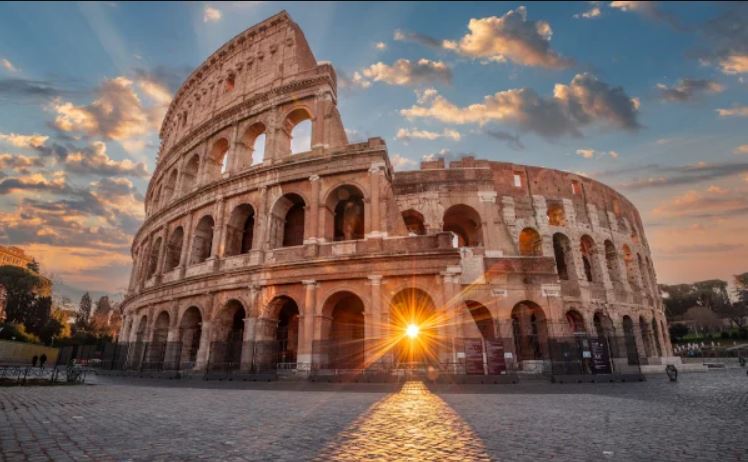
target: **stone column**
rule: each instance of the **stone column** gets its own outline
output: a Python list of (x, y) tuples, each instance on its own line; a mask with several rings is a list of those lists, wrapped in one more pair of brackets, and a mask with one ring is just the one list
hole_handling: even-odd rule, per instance
[(316, 175), (313, 175), (308, 178), (311, 184), (311, 189), (309, 209), (310, 210), (309, 217), (308, 237), (305, 239), (305, 243), (314, 243), (319, 242), (324, 235), (324, 231), (320, 231), (319, 218), (319, 213), (320, 176)]
[(150, 255), (152, 251), (153, 239), (153, 234), (151, 233), (148, 238), (147, 242), (149, 243), (145, 246), (149, 251), (143, 256), (141, 264), (139, 279), (139, 290), (142, 291), (145, 283), (148, 277), (148, 268), (150, 260)]
[(441, 328), (440, 335), (446, 338), (447, 351), (440, 351), (439, 356), (442, 361), (446, 360), (456, 365), (457, 361), (457, 347), (456, 343), (458, 338), (465, 338), (465, 309), (459, 297), (459, 277), (452, 271), (441, 272), (442, 280), (444, 301), (442, 309), (447, 310), (447, 325)]
[(223, 241), (224, 229), (224, 201), (221, 197), (216, 203), (216, 218), (214, 224), (213, 237), (211, 253), (211, 257), (221, 257), (223, 254), (224, 245)]
[(316, 298), (316, 290), (318, 285), (316, 280), (302, 280), (305, 289), (304, 304), (300, 314), (299, 325), (299, 333), (297, 359), (298, 368), (305, 369), (309, 369), (312, 363), (315, 347), (314, 343), (317, 336), (315, 332), (314, 320), (317, 313)]
[[(252, 249), (257, 249), (263, 252), (267, 247), (269, 237), (268, 234), (268, 228), (269, 216), (267, 202), (267, 186), (263, 186), (259, 188), (258, 210), (255, 215), (255, 225), (256, 231), (253, 236)], [(259, 263), (261, 263), (263, 259), (261, 256)]]
[(496, 202), (497, 194), (495, 191), (480, 191), (477, 193), (480, 205), (481, 227), (483, 245), (486, 252), (486, 256), (493, 257), (499, 257), (504, 255), (500, 248), (498, 238), (499, 234), (491, 231), (502, 225), (497, 222)]
[(212, 333), (211, 326), (211, 321), (206, 321), (202, 321), (201, 330), (200, 343), (198, 348), (194, 370), (202, 371), (206, 369), (209, 357)]
[(225, 154), (229, 156), (229, 163), (227, 169), (227, 173), (232, 174), (238, 171), (241, 165), (239, 154), (244, 151), (240, 149), (243, 144), (239, 141), (239, 137), (238, 133), (239, 129), (239, 123), (235, 123), (233, 127), (232, 132), (230, 144), (228, 152)]
[(373, 163), (369, 169), (370, 187), (370, 199), (369, 203), (371, 208), (371, 214), (370, 212), (371, 222), (370, 231), (368, 237), (381, 237), (384, 233), (381, 221), (380, 185), (380, 179), (384, 172), (380, 163)]
[(182, 248), (180, 256), (179, 271), (179, 278), (181, 279), (184, 277), (186, 269), (189, 263), (189, 257), (191, 256), (192, 246), (191, 237), (192, 239), (193, 218), (193, 214), (191, 213), (188, 215), (187, 226), (184, 233), (184, 240), (182, 244)]
[(386, 325), (383, 319), (381, 294), (382, 284), (382, 275), (369, 275), (368, 278), (371, 289), (371, 305), (365, 310), (364, 317), (365, 339), (364, 362), (367, 367), (381, 358), (382, 347), (381, 343), (383, 335), (382, 326)]
[(322, 149), (328, 146), (325, 142), (326, 124), (326, 115), (328, 111), (329, 101), (330, 98), (325, 90), (319, 89), (316, 93), (314, 103), (315, 109), (312, 121), (311, 146), (312, 150)]
[(244, 328), (242, 342), (242, 350), (240, 362), (240, 371), (248, 371), (252, 369), (253, 362), (254, 346), (256, 324), (257, 318), (249, 316), (249, 317), (244, 318)]

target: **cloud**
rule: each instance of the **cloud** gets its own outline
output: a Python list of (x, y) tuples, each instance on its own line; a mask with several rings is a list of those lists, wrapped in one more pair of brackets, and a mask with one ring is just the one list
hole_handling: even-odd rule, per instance
[(737, 215), (748, 214), (748, 191), (740, 190), (726, 191), (720, 190), (708, 190), (704, 191), (690, 190), (655, 208), (652, 213), (656, 216), (671, 218), (681, 217), (686, 218), (700, 218), (731, 217)]
[(203, 12), (203, 23), (214, 22), (218, 22), (222, 17), (222, 12), (218, 9), (210, 5), (206, 5)]
[(0, 133), (0, 140), (19, 148), (41, 148), (49, 138), (48, 136), (38, 134), (24, 135), (13, 133), (6, 134)]
[(32, 157), (18, 154), (0, 153), (0, 170), (7, 171), (14, 171), (29, 176), (31, 167), (40, 167), (44, 166), (44, 160), (38, 157)]
[(748, 144), (744, 144), (735, 148), (733, 152), (735, 154), (748, 154)]
[(558, 54), (549, 47), (552, 34), (551, 26), (546, 21), (528, 21), (526, 8), (521, 6), (514, 10), (511, 10), (501, 17), (492, 16), (478, 19), (470, 19), (468, 26), (470, 32), (457, 41), (446, 40), (441, 43), (443, 48), (471, 58), (500, 62), (511, 61), (520, 65), (558, 69), (568, 68), (574, 62)]
[(693, 100), (698, 96), (705, 93), (719, 93), (724, 91), (724, 86), (713, 80), (697, 79), (680, 79), (675, 86), (669, 87), (665, 84), (660, 83), (656, 85), (662, 99), (668, 101), (678, 101), (680, 102)]
[(599, 18), (601, 15), (600, 1), (593, 1), (588, 3), (591, 3), (590, 9), (582, 13), (577, 14), (573, 15), (574, 18), (579, 19), (592, 19)]
[(748, 106), (736, 106), (732, 108), (724, 108), (716, 110), (720, 117), (748, 117)]
[(497, 140), (506, 142), (507, 146), (516, 151), (524, 150), (524, 146), (519, 137), (519, 135), (512, 135), (509, 133), (504, 131), (498, 130), (484, 129), (483, 133)]
[(387, 44), (384, 42), (378, 42), (375, 44), (375, 48), (378, 50), (384, 50), (387, 48)]
[(744, 2), (729, 3), (730, 8), (724, 9), (722, 14), (707, 22), (700, 30), (704, 34), (704, 39), (698, 42), (707, 49), (700, 52), (700, 57), (702, 62), (713, 65), (725, 74), (731, 75), (748, 73), (748, 26), (748, 5)]
[(435, 140), (441, 138), (457, 141), (461, 140), (461, 133), (453, 129), (445, 128), (441, 133), (432, 131), (404, 128), (400, 128), (395, 137), (395, 139), (408, 141), (412, 139), (416, 139)]
[(18, 69), (14, 66), (12, 62), (6, 58), (2, 58), (4, 59), (0, 59), (0, 64), (5, 70), (9, 72), (14, 73), (18, 72)]
[(640, 126), (637, 119), (639, 104), (638, 99), (627, 96), (621, 87), (611, 87), (590, 74), (576, 74), (570, 85), (556, 84), (552, 98), (541, 97), (532, 89), (524, 88), (501, 91), (485, 97), (481, 103), (476, 103), (463, 107), (457, 106), (432, 89), (427, 93), (419, 93), (419, 99), (416, 105), (400, 111), (403, 116), (409, 119), (422, 118), (429, 118), (452, 124), (477, 124), (482, 125), (492, 122), (514, 123), (521, 131), (534, 132), (546, 138), (555, 138), (565, 135), (580, 136), (582, 127), (601, 121), (615, 127), (630, 130), (637, 130)]
[(64, 94), (72, 93), (68, 90), (64, 90), (60, 88), (54, 83), (42, 80), (34, 80), (12, 77), (14, 78), (0, 78), (0, 98), (11, 101), (23, 101), (27, 99), (45, 99)]
[(412, 32), (407, 32), (399, 30), (394, 31), (393, 39), (396, 41), (406, 41), (413, 42), (432, 48), (441, 48), (441, 42), (436, 39), (426, 35)]
[(370, 86), (371, 81), (386, 83), (392, 85), (417, 85), (435, 82), (441, 82), (445, 84), (451, 83), (452, 75), (451, 69), (442, 61), (432, 61), (427, 59), (423, 59), (413, 62), (407, 59), (400, 59), (390, 65), (380, 62), (374, 64), (364, 69), (360, 72), (355, 72), (353, 76), (352, 83), (363, 88)]
[(422, 158), (423, 161), (432, 161), (441, 158), (447, 159), (456, 156), (447, 148), (443, 148), (435, 153), (431, 153), (423, 155)]
[(67, 171), (83, 174), (118, 175), (128, 175), (138, 177), (148, 177), (148, 172), (146, 166), (141, 162), (135, 163), (128, 159), (120, 161), (115, 161), (108, 156), (105, 143), (101, 142), (93, 142), (90, 148), (80, 150), (68, 153), (64, 162)]
[(669, 255), (698, 254), (708, 254), (729, 252), (742, 249), (745, 245), (733, 243), (714, 243), (712, 244), (703, 244), (679, 245), (668, 249), (664, 249), (661, 253)]
[(719, 66), (723, 73), (730, 75), (748, 73), (748, 55), (735, 54), (731, 54), (719, 60)]
[(0, 183), (0, 195), (4, 195), (26, 191), (49, 192), (59, 192), (67, 190), (66, 178), (64, 172), (55, 172), (50, 178), (41, 173), (37, 173), (16, 177), (11, 177), (3, 179)]
[[(696, 164), (681, 166), (669, 166), (651, 165), (639, 167), (628, 171), (636, 170), (646, 172), (647, 176), (635, 178), (630, 181), (620, 184), (619, 187), (626, 190), (638, 190), (650, 188), (661, 188), (682, 185), (688, 185), (741, 174), (748, 172), (748, 162), (717, 163), (711, 164), (700, 162)], [(615, 176), (621, 172), (603, 172), (597, 176)]]
[(81, 132), (91, 136), (99, 136), (105, 139), (118, 141), (129, 151), (142, 149), (144, 145), (142, 138), (151, 132), (158, 130), (170, 100), (170, 95), (165, 86), (151, 79), (138, 78), (138, 86), (145, 96), (154, 104), (145, 105), (135, 90), (133, 80), (120, 76), (112, 79), (105, 80), (97, 91), (97, 99), (85, 106), (80, 106), (57, 99), (51, 104), (51, 108), (56, 114), (54, 126), (64, 132)]
[(631, 12), (639, 14), (649, 19), (656, 20), (664, 22), (677, 29), (682, 29), (683, 27), (675, 16), (664, 12), (659, 9), (657, 2), (651, 1), (612, 1), (609, 5), (612, 9), (617, 9), (624, 12)]
[(613, 150), (607, 151), (599, 151), (594, 149), (588, 148), (583, 148), (575, 150), (577, 155), (586, 159), (591, 159), (595, 158), (608, 157), (615, 159), (619, 158), (619, 153)]
[(390, 156), (390, 161), (394, 169), (398, 170), (407, 169), (408, 167), (412, 167), (416, 165), (416, 162), (397, 153)]

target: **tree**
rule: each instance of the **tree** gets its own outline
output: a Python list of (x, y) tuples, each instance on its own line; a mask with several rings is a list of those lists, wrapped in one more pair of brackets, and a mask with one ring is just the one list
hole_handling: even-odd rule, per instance
[(108, 316), (108, 315), (112, 308), (108, 296), (102, 296), (96, 303), (96, 308), (94, 314), (96, 316)]
[(736, 296), (739, 302), (744, 304), (748, 304), (748, 271), (734, 276), (736, 289), (735, 290)]
[(682, 324), (672, 324), (669, 329), (670, 335), (671, 338), (676, 341), (682, 338), (687, 335), (689, 331), (688, 327)]
[(31, 262), (27, 264), (27, 269), (28, 269), (33, 272), (38, 274), (40, 270), (40, 267), (38, 262), (34, 259), (33, 258)]
[(49, 281), (28, 269), (14, 266), (1, 266), (0, 271), (0, 283), (6, 290), (6, 322), (25, 326), (29, 333), (38, 335), (50, 318), (51, 308), (51, 299), (49, 295)]
[(78, 315), (77, 324), (83, 326), (88, 323), (89, 317), (91, 313), (92, 303), (90, 295), (87, 291), (82, 297), (79, 306), (79, 311)]

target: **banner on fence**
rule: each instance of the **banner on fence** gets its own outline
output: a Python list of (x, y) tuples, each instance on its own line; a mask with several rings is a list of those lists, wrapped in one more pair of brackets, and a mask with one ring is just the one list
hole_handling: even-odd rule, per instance
[(504, 353), (504, 346), (502, 340), (486, 340), (487, 367), (489, 375), (498, 375), (506, 372), (506, 365)]
[(484, 375), (483, 344), (481, 339), (464, 339), (465, 357), (465, 372), (469, 375)]

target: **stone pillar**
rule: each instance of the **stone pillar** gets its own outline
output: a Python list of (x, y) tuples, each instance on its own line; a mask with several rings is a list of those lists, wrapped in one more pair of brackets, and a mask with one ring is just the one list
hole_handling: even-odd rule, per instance
[(497, 195), (496, 191), (478, 191), (478, 197), (480, 205), (481, 227), (483, 246), (486, 251), (486, 256), (493, 257), (499, 257), (504, 255), (500, 248), (498, 240), (499, 234), (492, 231), (502, 224), (497, 223), (496, 201)]
[(440, 335), (446, 338), (446, 351), (440, 351), (439, 356), (441, 361), (447, 360), (456, 366), (457, 360), (457, 338), (465, 338), (465, 308), (459, 296), (459, 275), (452, 271), (441, 272), (443, 289), (444, 301), (442, 309), (447, 310), (447, 325), (441, 329)]
[(365, 341), (364, 358), (364, 362), (367, 367), (381, 358), (382, 345), (379, 343), (383, 341), (382, 326), (386, 325), (382, 315), (382, 300), (381, 296), (382, 282), (382, 275), (369, 275), (368, 278), (371, 289), (371, 305), (365, 310), (364, 317)]
[(319, 218), (320, 210), (319, 212), (320, 177), (317, 175), (313, 175), (308, 178), (311, 184), (310, 204), (308, 205), (309, 209), (309, 222), (307, 228), (307, 235), (303, 243), (316, 243), (324, 236), (324, 232), (320, 230), (319, 222), (320, 222)]
[(226, 154), (229, 156), (229, 162), (227, 168), (227, 173), (231, 175), (238, 171), (241, 165), (239, 154), (244, 151), (240, 147), (244, 145), (238, 140), (239, 123), (235, 123), (232, 129), (232, 133), (231, 138), (229, 149)]
[(328, 98), (325, 90), (319, 89), (315, 95), (314, 105), (315, 107), (314, 116), (312, 119), (311, 150), (322, 149), (328, 146), (325, 142), (326, 123), (326, 119), (325, 115), (328, 111)]
[(206, 369), (209, 357), (212, 333), (211, 326), (211, 321), (206, 321), (202, 321), (201, 330), (200, 343), (198, 348), (194, 370), (202, 371)]
[(141, 265), (139, 279), (139, 290), (142, 291), (144, 287), (145, 282), (148, 277), (148, 268), (150, 260), (150, 253), (152, 252), (153, 238), (153, 234), (151, 233), (148, 238), (147, 242), (149, 243), (145, 246), (148, 250), (141, 260)]
[(240, 362), (240, 371), (247, 371), (252, 370), (254, 350), (254, 342), (256, 334), (255, 333), (257, 317), (251, 317), (244, 318), (244, 327), (242, 343), (242, 350)]
[(180, 257), (179, 270), (179, 278), (181, 279), (184, 277), (187, 265), (189, 264), (189, 257), (191, 256), (192, 246), (191, 237), (192, 239), (193, 225), (193, 215), (191, 212), (188, 216), (187, 226), (184, 233), (184, 240), (182, 245), (182, 249)]
[[(259, 249), (262, 253), (266, 249), (269, 237), (268, 232), (268, 227), (269, 217), (267, 201), (267, 186), (263, 186), (259, 188), (258, 210), (255, 215), (255, 227), (256, 231), (253, 236), (252, 249)], [(263, 259), (261, 256), (259, 264)]]
[(314, 320), (317, 313), (316, 292), (318, 285), (316, 280), (301, 280), (305, 288), (304, 305), (300, 313), (299, 326), (299, 333), (297, 359), (297, 368), (306, 369), (311, 368), (315, 348), (314, 342), (317, 336), (315, 332)]
[(371, 208), (371, 214), (370, 212), (371, 222), (370, 231), (368, 237), (380, 237), (386, 234), (382, 226), (381, 214), (382, 214), (380, 199), (380, 179), (384, 174), (381, 163), (373, 163), (369, 169), (370, 187), (370, 199), (369, 204)]
[(214, 222), (213, 239), (212, 243), (211, 256), (217, 258), (223, 256), (224, 242), (223, 244), (224, 227), (224, 201), (221, 197), (216, 203), (216, 218)]
[(168, 240), (169, 236), (167, 232), (167, 229), (164, 225), (159, 232), (162, 234), (162, 242), (161, 247), (159, 250), (159, 258), (157, 266), (156, 275), (159, 280), (159, 282), (163, 272), (166, 261), (166, 258), (168, 246)]

